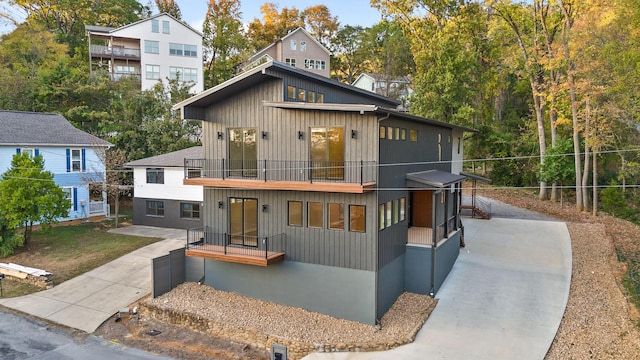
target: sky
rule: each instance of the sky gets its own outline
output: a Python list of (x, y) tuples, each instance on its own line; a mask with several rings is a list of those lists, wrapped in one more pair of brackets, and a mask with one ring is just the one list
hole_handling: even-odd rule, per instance
[[(337, 16), (342, 26), (347, 25), (369, 27), (380, 21), (381, 17), (380, 13), (375, 9), (371, 7), (369, 0), (289, 0), (285, 1), (271, 0), (241, 0), (241, 10), (244, 23), (249, 23), (255, 18), (262, 19), (262, 15), (260, 12), (260, 6), (267, 2), (271, 2), (277, 4), (280, 11), (283, 7), (292, 8), (294, 7), (301, 11), (308, 7), (323, 4), (328, 8), (333, 16)], [(201, 31), (207, 8), (208, 0), (175, 0), (181, 10), (183, 20), (188, 23), (193, 27)]]
[[(369, 27), (380, 21), (381, 17), (380, 13), (375, 9), (371, 7), (369, 0), (240, 0), (241, 4), (241, 10), (243, 17), (243, 22), (247, 23), (256, 18), (262, 19), (262, 15), (260, 12), (260, 6), (266, 2), (271, 2), (277, 4), (280, 11), (283, 7), (291, 8), (294, 7), (301, 11), (310, 6), (322, 4), (328, 7), (332, 15), (337, 17), (341, 25), (347, 25)], [(202, 25), (207, 11), (208, 0), (176, 0), (181, 10), (183, 20), (196, 29), (202, 32)], [(13, 27), (0, 20), (0, 34), (4, 34), (13, 30)], [(11, 13), (20, 16), (19, 11), (12, 10)], [(146, 0), (138, 1), (146, 5)], [(6, 10), (6, 5), (2, 3), (3, 8)]]

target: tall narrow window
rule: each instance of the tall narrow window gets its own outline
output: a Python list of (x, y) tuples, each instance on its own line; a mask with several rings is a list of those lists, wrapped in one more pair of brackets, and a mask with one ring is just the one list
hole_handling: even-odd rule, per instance
[(311, 128), (311, 156), (312, 174), (313, 178), (330, 179), (344, 179), (344, 129), (340, 127), (332, 127), (330, 128)]
[(390, 201), (389, 200), (386, 204), (386, 216), (385, 214), (386, 222), (386, 227), (390, 227), (392, 224), (392, 202)]
[(72, 149), (71, 152), (71, 167), (73, 172), (80, 172), (82, 169), (82, 165), (81, 167), (82, 161), (81, 150), (79, 149)]
[(303, 224), (303, 203), (300, 201), (288, 201), (288, 225), (291, 226), (301, 227)]
[(308, 215), (308, 227), (317, 228), (323, 228), (323, 203), (319, 202), (308, 202), (307, 217)]
[(66, 187), (62, 188), (63, 191), (66, 199), (69, 200), (70, 204), (70, 209), (74, 208), (73, 207), (74, 202), (73, 193), (73, 188), (71, 187)]
[(366, 228), (365, 217), (365, 206), (359, 205), (349, 205), (349, 217), (350, 221), (349, 230), (353, 232), (365, 232)]
[(295, 101), (296, 95), (296, 87), (291, 85), (288, 85), (287, 88), (287, 98), (290, 99), (294, 99)]
[(406, 202), (406, 198), (404, 197), (403, 196), (400, 200), (400, 221), (404, 221), (406, 216), (405, 212)]
[(317, 101), (315, 102), (320, 103), (324, 103), (324, 94), (322, 93), (318, 93), (317, 96)]
[(305, 89), (298, 89), (298, 100), (301, 101), (306, 101), (306, 93)]
[(169, 21), (162, 21), (162, 29), (164, 34), (169, 34), (170, 32), (170, 25)]
[(379, 230), (383, 230), (385, 227), (385, 205), (383, 204), (379, 204), (379, 212), (378, 216), (379, 222)]
[(379, 138), (381, 139), (385, 139), (386, 137), (386, 126), (380, 126), (379, 129)]
[(441, 161), (442, 159), (442, 134), (438, 134), (438, 161)]
[(393, 138), (393, 127), (390, 127), (390, 125), (387, 129), (387, 139), (392, 140)]
[(229, 130), (229, 162), (228, 167), (230, 171), (229, 175), (232, 176), (253, 177), (257, 177), (257, 153), (256, 134), (257, 132), (255, 128), (233, 128)]
[(296, 50), (297, 46), (296, 45), (296, 41), (295, 39), (291, 39), (290, 42), (290, 50)]
[(459, 136), (457, 139), (457, 154), (460, 154), (461, 152), (461, 143), (462, 145), (461, 139)]
[(306, 41), (300, 41), (300, 50), (301, 52), (305, 52), (306, 50)]
[(311, 103), (317, 102), (316, 101), (316, 93), (313, 91), (307, 91), (307, 101)]
[(402, 128), (401, 130), (400, 128), (400, 140), (405, 141), (406, 139), (406, 129)]
[(157, 20), (151, 20), (152, 32), (155, 33), (159, 33), (159, 21)]
[(397, 199), (393, 201), (393, 224), (397, 224), (399, 221), (399, 214), (400, 210), (399, 209), (399, 200)]
[(344, 230), (344, 205), (337, 203), (328, 203), (328, 228), (336, 230)]
[(418, 134), (417, 130), (410, 130), (409, 135), (410, 141), (415, 142), (419, 141), (418, 140)]

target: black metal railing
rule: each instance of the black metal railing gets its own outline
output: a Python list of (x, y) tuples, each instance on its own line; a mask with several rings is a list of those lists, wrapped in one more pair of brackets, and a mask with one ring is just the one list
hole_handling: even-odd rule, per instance
[(353, 183), (361, 184), (376, 182), (376, 161), (299, 161), (277, 160), (240, 160), (218, 159), (185, 159), (184, 164), (184, 178), (206, 178), (225, 179), (230, 178), (253, 179), (266, 181), (330, 182)]
[(436, 244), (443, 240), (449, 237), (449, 235), (457, 229), (456, 223), (456, 219), (457, 219), (455, 215), (451, 215), (446, 221), (443, 221), (435, 227), (435, 234)]
[(187, 249), (210, 251), (225, 254), (259, 257), (267, 259), (270, 253), (284, 253), (285, 247), (285, 234), (279, 234), (265, 237), (212, 232), (208, 226), (195, 228), (189, 229), (187, 233)]

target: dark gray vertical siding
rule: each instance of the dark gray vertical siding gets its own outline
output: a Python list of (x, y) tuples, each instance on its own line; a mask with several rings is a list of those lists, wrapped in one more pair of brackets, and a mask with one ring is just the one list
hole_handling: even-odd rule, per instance
[[(409, 193), (406, 189), (406, 173), (435, 169), (443, 171), (450, 171), (451, 167), (452, 145), (449, 141), (452, 130), (448, 128), (416, 122), (412, 122), (392, 117), (380, 122), (381, 126), (389, 127), (406, 129), (406, 140), (399, 140), (379, 139), (379, 156), (380, 160), (379, 181), (379, 203), (383, 203), (404, 197), (409, 201)], [(398, 257), (404, 254), (407, 236), (409, 213), (405, 221), (379, 231), (378, 254), (378, 269), (382, 268)], [(438, 134), (442, 134), (441, 162), (438, 162)], [(412, 129), (418, 131), (418, 142), (410, 142), (410, 133)], [(407, 165), (396, 165), (403, 163)]]
[[(220, 189), (205, 188), (205, 200), (208, 216), (204, 221), (213, 231), (219, 233), (228, 233), (228, 201), (229, 197), (258, 198), (258, 233), (260, 237), (286, 234), (286, 260), (323, 265), (373, 271), (375, 266), (376, 247), (375, 242), (376, 226), (375, 219), (375, 193), (361, 194), (350, 194), (311, 192)], [(348, 231), (348, 207), (350, 205), (366, 205), (366, 233)], [(345, 205), (345, 230), (327, 229), (327, 203), (340, 203)], [(324, 203), (323, 228), (307, 228), (307, 213), (306, 209), (308, 201)], [(288, 225), (288, 201), (303, 201), (303, 227), (298, 227)], [(225, 206), (220, 210), (217, 203), (222, 200)], [(268, 204), (267, 212), (262, 211), (262, 204)]]

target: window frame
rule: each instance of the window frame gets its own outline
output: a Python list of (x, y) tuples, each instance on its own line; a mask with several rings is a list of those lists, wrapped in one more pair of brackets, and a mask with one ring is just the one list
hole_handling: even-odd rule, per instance
[(385, 204), (383, 203), (378, 205), (378, 215), (379, 219), (378, 224), (378, 230), (384, 230), (385, 228), (386, 221), (385, 220)]
[(399, 221), (399, 199), (394, 199), (393, 202), (393, 215), (392, 213), (393, 219), (393, 225), (397, 224)]
[(290, 50), (291, 50), (295, 51), (297, 48), (297, 43), (296, 39), (290, 39), (289, 46), (290, 44)]
[[(328, 203), (327, 210), (327, 228), (331, 230), (339, 230), (343, 231), (345, 228), (345, 222), (344, 203)], [(332, 216), (333, 211), (338, 211), (338, 218), (342, 217), (341, 218), (341, 225), (336, 227), (332, 226)]]
[[(70, 168), (71, 172), (82, 172), (82, 150), (79, 148), (71, 148), (70, 151)], [(77, 152), (77, 159), (74, 155), (74, 152)], [(77, 170), (75, 165), (75, 164), (77, 164)]]
[(146, 184), (164, 184), (164, 168), (146, 168)]
[(290, 66), (295, 68), (296, 66), (296, 59), (294, 58), (286, 58), (285, 61), (286, 64)]
[[(73, 209), (74, 199), (74, 194), (73, 187), (62, 187), (62, 189), (65, 195), (65, 199), (67, 199), (71, 202), (70, 203), (69, 209)], [(68, 189), (68, 193), (67, 191)]]
[(387, 201), (385, 205), (385, 224), (387, 228), (392, 226), (392, 201)]
[(183, 44), (183, 56), (188, 57), (197, 57), (197, 45)]
[[(164, 201), (160, 200), (147, 200), (145, 205), (146, 211), (146, 216), (157, 217), (164, 217), (164, 212), (165, 208), (164, 205)], [(153, 205), (155, 206), (150, 206)]]
[[(364, 205), (360, 205), (350, 204), (349, 207), (349, 231), (354, 232), (365, 233), (366, 231), (366, 206)], [(355, 208), (362, 208), (362, 230), (356, 229), (355, 230), (353, 225), (354, 223), (353, 215), (354, 211), (352, 210)]]
[(302, 52), (306, 52), (306, 41), (300, 41), (300, 51)]
[[(322, 229), (324, 226), (324, 203), (321, 202), (309, 201), (307, 203), (307, 227), (310, 228)], [(315, 225), (316, 224), (318, 219), (314, 219), (316, 218), (311, 216), (316, 214), (317, 213), (311, 211), (311, 205), (320, 206), (320, 210), (318, 213), (320, 224), (319, 226)], [(314, 224), (313, 226), (312, 224), (312, 219)]]
[(159, 33), (159, 20), (155, 19), (152, 19), (151, 22), (152, 33)]
[(292, 85), (287, 85), (287, 99), (290, 100), (294, 100), (296, 99), (297, 91), (297, 87), (296, 87)]
[[(199, 203), (187, 202), (181, 202), (180, 205), (180, 218), (182, 219), (195, 220), (200, 220), (200, 215), (201, 211)], [(189, 206), (192, 208), (190, 209), (185, 209), (185, 206)]]
[(400, 199), (400, 222), (404, 221), (406, 218), (406, 199), (407, 198), (403, 197), (401, 198)]
[(409, 134), (409, 138), (411, 142), (417, 142), (418, 140), (418, 131), (414, 129), (410, 129)]
[(145, 53), (152, 54), (159, 54), (159, 41), (151, 40), (144, 40), (145, 52)]
[[(160, 65), (146, 64), (145, 67), (145, 79), (150, 80), (159, 80), (160, 78)], [(156, 70), (158, 71), (156, 73), (155, 69)]]
[(167, 20), (163, 20), (162, 23), (162, 33), (165, 34), (170, 34), (170, 22)]
[(184, 56), (184, 44), (176, 43), (169, 43), (169, 55), (172, 56)]
[[(303, 227), (304, 223), (304, 202), (302, 201), (294, 200), (290, 200), (287, 204), (287, 224), (288, 226), (297, 227)], [(298, 204), (300, 208), (298, 209), (300, 210), (299, 219), (299, 223), (296, 223), (292, 222), (292, 213), (291, 208), (292, 204)], [(294, 220), (298, 220), (298, 219), (294, 219)]]

